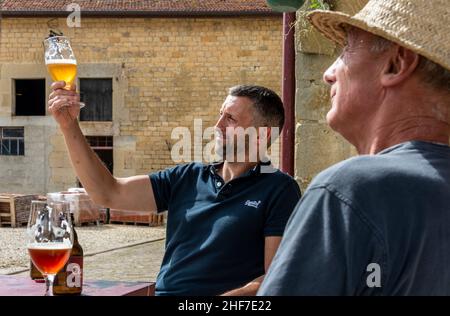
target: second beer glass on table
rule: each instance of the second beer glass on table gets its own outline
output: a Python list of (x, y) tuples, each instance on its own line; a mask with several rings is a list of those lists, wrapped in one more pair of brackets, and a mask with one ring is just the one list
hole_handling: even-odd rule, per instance
[(27, 230), (28, 237), (27, 248), (32, 261), (35, 266), (42, 274), (46, 281), (46, 288), (45, 295), (51, 295), (51, 289), (55, 275), (62, 269), (68, 260), (71, 252), (74, 238), (73, 230), (68, 203), (62, 202), (47, 203), (40, 201), (32, 201), (29, 220)]

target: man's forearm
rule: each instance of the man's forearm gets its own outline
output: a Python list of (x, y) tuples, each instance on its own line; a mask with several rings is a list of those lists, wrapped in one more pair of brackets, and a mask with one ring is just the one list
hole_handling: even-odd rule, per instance
[(222, 296), (255, 296), (264, 278), (264, 275), (257, 278), (244, 286), (240, 288), (235, 289), (222, 294)]
[(114, 178), (95, 153), (90, 147), (83, 134), (78, 123), (74, 122), (71, 126), (60, 130), (62, 130), (71, 161), (73, 167), (79, 179), (90, 196), (95, 202), (104, 206), (109, 206), (109, 197), (113, 191), (115, 180)]

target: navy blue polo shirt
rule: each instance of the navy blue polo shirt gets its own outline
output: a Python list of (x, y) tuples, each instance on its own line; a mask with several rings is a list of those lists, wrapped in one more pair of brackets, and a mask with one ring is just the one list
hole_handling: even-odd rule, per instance
[(157, 206), (159, 212), (168, 210), (166, 238), (166, 251), (156, 285), (156, 295), (216, 295), (241, 286), (264, 274), (264, 244), (266, 236), (282, 236), (288, 219), (301, 196), (299, 186), (292, 177), (275, 169), (268, 173), (258, 165), (241, 176), (226, 183), (217, 173), (216, 168), (218, 164), (207, 165), (199, 163), (189, 163), (151, 174), (150, 177)]

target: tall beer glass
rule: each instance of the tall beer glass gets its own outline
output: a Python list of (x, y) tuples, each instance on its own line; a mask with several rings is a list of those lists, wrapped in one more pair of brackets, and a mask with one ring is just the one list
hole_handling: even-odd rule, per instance
[(53, 202), (48, 204), (42, 201), (32, 201), (27, 230), (28, 240), (27, 248), (32, 261), (36, 268), (41, 272), (45, 279), (46, 283), (46, 288), (45, 295), (50, 296), (52, 292), (52, 288), (54, 277), (64, 266), (67, 262), (69, 258), (73, 243), (73, 228), (70, 215), (69, 204), (66, 202)]
[[(64, 36), (52, 36), (44, 40), (45, 58), (45, 62), (49, 73), (54, 81), (65, 81), (66, 83), (65, 89), (69, 90), (75, 82), (77, 71), (77, 62), (68, 38)], [(84, 107), (85, 103), (79, 102), (80, 108)]]

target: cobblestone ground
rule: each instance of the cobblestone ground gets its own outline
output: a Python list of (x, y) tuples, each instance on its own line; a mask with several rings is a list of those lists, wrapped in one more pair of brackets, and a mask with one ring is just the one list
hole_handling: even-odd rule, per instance
[(101, 254), (86, 258), (85, 271), (85, 276), (87, 279), (98, 280), (134, 281), (155, 281), (158, 274), (164, 253), (165, 240), (161, 240), (128, 248), (122, 249), (107, 253)]
[[(103, 225), (98, 226), (82, 227), (77, 228), (80, 243), (84, 249), (85, 257), (85, 277), (89, 279), (102, 279), (140, 281), (155, 280), (164, 252), (165, 227), (128, 226), (116, 225)], [(16, 273), (28, 268), (29, 258), (26, 248), (26, 241), (25, 228), (12, 229), (8, 228), (0, 228), (0, 274)]]

